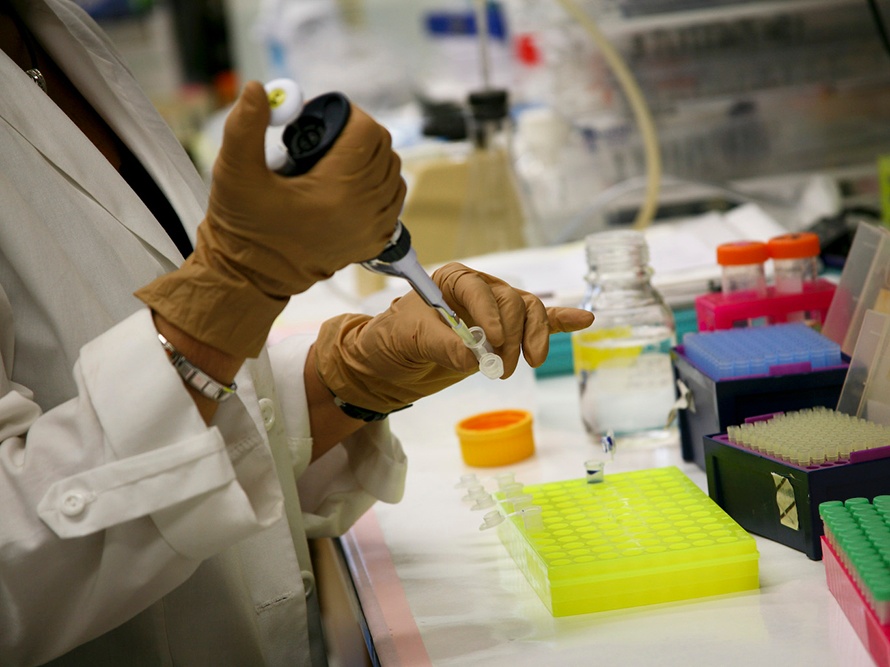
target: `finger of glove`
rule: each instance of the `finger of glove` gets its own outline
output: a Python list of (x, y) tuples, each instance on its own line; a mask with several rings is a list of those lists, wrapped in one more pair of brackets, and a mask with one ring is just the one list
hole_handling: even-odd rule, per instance
[(350, 261), (362, 261), (378, 255), (391, 237), (406, 196), (406, 186), (401, 176), (401, 160), (392, 149), (391, 134), (359, 107), (352, 105), (348, 123), (330, 150), (308, 175), (319, 187), (319, 191), (328, 193), (327, 200), (347, 211), (358, 225), (351, 229), (352, 241), (358, 253), (349, 257)]
[(482, 327), (489, 341), (501, 357), (504, 364), (503, 378), (511, 377), (518, 363), (520, 354), (533, 366), (540, 366), (546, 358), (549, 348), (549, 330), (546, 311), (540, 300), (527, 292), (516, 289), (496, 277), (469, 269), (458, 263), (452, 263), (441, 268), (434, 276), (440, 280), (443, 294), (462, 319)]
[(530, 293), (521, 291), (522, 299), (525, 309), (525, 315), (524, 328), (522, 334), (522, 354), (531, 367), (537, 367), (543, 364), (549, 352), (549, 339), (551, 331), (547, 310), (539, 298)]
[(577, 308), (559, 307), (552, 307), (547, 309), (547, 316), (551, 333), (570, 332), (582, 330), (592, 325), (595, 318), (594, 314), (589, 311)]
[(505, 343), (505, 335), (501, 318), (501, 305), (492, 288), (494, 284), (507, 285), (502, 280), (474, 270), (456, 262), (452, 262), (438, 269), (432, 274), (432, 278), (438, 285), (446, 302), (453, 308), (460, 318), (469, 324), (480, 326), (485, 332), (488, 340), (495, 348)]
[(594, 318), (593, 314), (585, 310), (576, 308), (556, 307), (546, 308), (538, 298), (529, 293), (523, 293), (527, 306), (528, 314), (523, 345), (523, 352), (526, 359), (532, 367), (537, 367), (545, 362), (549, 351), (550, 335), (554, 333), (575, 331), (586, 328), (592, 324)]
[(325, 156), (321, 158), (315, 168), (321, 173), (334, 178), (360, 179), (364, 188), (372, 189), (380, 185), (387, 178), (393, 154), (391, 135), (387, 130), (359, 107), (353, 104), (351, 108), (349, 120), (334, 143)]

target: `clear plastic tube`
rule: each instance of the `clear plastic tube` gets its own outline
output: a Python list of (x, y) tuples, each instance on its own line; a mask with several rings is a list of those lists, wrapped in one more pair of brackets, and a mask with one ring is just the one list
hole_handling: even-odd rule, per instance
[[(500, 378), (503, 374), (504, 368), (502, 359), (493, 352), (493, 348), (487, 340), (485, 333), (481, 327), (476, 326), (467, 328), (465, 323), (459, 320), (457, 327), (453, 327), (465, 344), (474, 354), (479, 362), (479, 369), (487, 378), (494, 379)], [(462, 331), (468, 332), (469, 337)]]

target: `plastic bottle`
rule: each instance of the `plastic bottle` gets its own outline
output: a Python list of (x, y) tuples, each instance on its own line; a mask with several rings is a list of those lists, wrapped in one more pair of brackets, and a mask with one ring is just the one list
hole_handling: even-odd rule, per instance
[(675, 319), (672, 312), (650, 282), (651, 270), (648, 264), (648, 247), (642, 233), (628, 230), (598, 232), (585, 238), (589, 268), (587, 297), (580, 306), (593, 312), (596, 318), (591, 328), (572, 334), (574, 370), (579, 384), (581, 416), (588, 433), (600, 444), (614, 438), (618, 449), (627, 444), (667, 444), (677, 437), (676, 427), (667, 423), (676, 397), (670, 352), (676, 341)]
[(817, 280), (819, 269), (819, 256), (821, 251), (819, 236), (811, 232), (801, 232), (781, 235), (768, 240), (769, 255), (773, 262), (775, 288), (777, 293), (801, 293), (807, 284)]
[(769, 251), (766, 243), (758, 241), (739, 241), (719, 245), (717, 249), (717, 262), (722, 268), (722, 280), (721, 285), (723, 295), (732, 299), (749, 300), (767, 297), (767, 287), (764, 264), (769, 258)]
[(512, 123), (510, 119), (507, 90), (487, 89), (469, 94), (470, 116), (469, 123), (470, 140), (473, 147), (467, 159), (467, 196), (457, 240), (456, 256), (460, 258), (520, 248), (528, 245), (528, 219), (514, 169), (511, 147), (512, 137)]
[[(785, 234), (772, 238), (767, 242), (769, 255), (773, 263), (775, 294), (795, 294), (802, 293), (818, 279), (819, 268), (820, 242), (818, 235), (811, 232)], [(809, 314), (803, 310), (786, 314), (786, 322), (810, 320)]]

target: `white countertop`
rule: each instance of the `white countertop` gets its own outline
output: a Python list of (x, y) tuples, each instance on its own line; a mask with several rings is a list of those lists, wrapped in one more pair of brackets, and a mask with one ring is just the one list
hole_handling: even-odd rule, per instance
[[(397, 505), (377, 504), (343, 540), (381, 665), (525, 666), (558, 665), (792, 665), (854, 667), (874, 664), (827, 587), (823, 565), (788, 547), (757, 537), (761, 589), (737, 594), (582, 615), (553, 618), (498, 540), (496, 530), (479, 531), (485, 511), (471, 511), (455, 487), (462, 474), (474, 472), (492, 488), (491, 477), (498, 472), (514, 471), (518, 480), (528, 484), (584, 477), (584, 462), (594, 451), (580, 424), (574, 379), (568, 376), (536, 380), (528, 369), (520, 378), (495, 385), (481, 377), (427, 399), (390, 419), (402, 440), (410, 462), (405, 498)], [(471, 468), (463, 464), (453, 424), (478, 411), (510, 405), (531, 408), (535, 415), (536, 454), (528, 460), (503, 468)], [(682, 460), (678, 443), (660, 448), (619, 451), (606, 473), (675, 464), (706, 492), (707, 480), (703, 470)]]

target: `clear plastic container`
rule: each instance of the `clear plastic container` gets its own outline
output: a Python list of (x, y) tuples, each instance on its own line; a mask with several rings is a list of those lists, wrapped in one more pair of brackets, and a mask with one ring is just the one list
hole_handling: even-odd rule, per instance
[(758, 241), (739, 241), (719, 245), (717, 249), (717, 262), (722, 267), (721, 288), (724, 296), (747, 300), (767, 297), (767, 285), (765, 271), (765, 263), (769, 258), (768, 248), (766, 243)]
[(820, 240), (817, 234), (808, 232), (786, 234), (772, 238), (768, 242), (769, 255), (773, 263), (775, 292), (783, 294), (803, 292), (806, 285), (812, 283), (817, 279), (819, 271)]
[[(809, 232), (783, 234), (768, 240), (769, 254), (773, 264), (773, 274), (775, 294), (800, 294), (816, 282), (819, 272), (820, 241), (817, 234)], [(787, 314), (786, 321), (808, 321), (814, 319), (808, 312), (796, 311)]]
[(528, 218), (514, 169), (512, 153), (512, 123), (509, 113), (508, 95), (506, 90), (492, 89), (471, 93), (469, 97), (471, 116), (468, 127), (473, 147), (467, 159), (467, 195), (455, 255), (461, 258), (527, 247)]
[(581, 416), (588, 433), (599, 443), (613, 435), (619, 452), (623, 445), (666, 443), (677, 437), (676, 426), (668, 423), (676, 396), (670, 355), (671, 348), (676, 344), (674, 315), (650, 282), (651, 270), (648, 264), (648, 249), (643, 233), (621, 230), (591, 234), (586, 240), (589, 271), (586, 278), (590, 286), (582, 307), (594, 313), (596, 319), (590, 328), (572, 334), (573, 364), (579, 385)]

